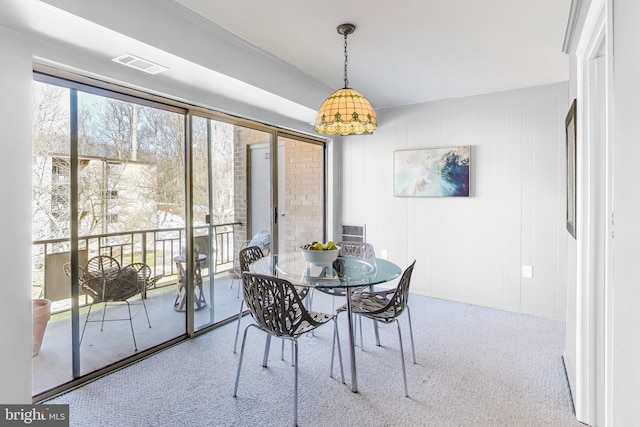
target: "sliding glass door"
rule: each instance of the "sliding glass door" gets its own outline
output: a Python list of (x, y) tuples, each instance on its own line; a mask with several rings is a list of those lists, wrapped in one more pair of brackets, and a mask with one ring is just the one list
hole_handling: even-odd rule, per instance
[[(35, 304), (48, 302), (51, 315), (40, 344), (33, 349), (33, 396), (39, 401), (174, 343), (217, 326), (237, 316), (242, 287), (234, 268), (237, 253), (258, 233), (266, 235), (267, 250), (274, 252), (295, 252), (302, 243), (325, 238), (325, 147), (323, 142), (268, 126), (77, 76), (34, 71), (33, 110), (33, 246), (32, 291)], [(231, 351), (234, 343), (220, 346)]]
[(34, 297), (50, 300), (52, 316), (48, 323), (39, 353), (33, 357), (33, 392), (37, 394), (100, 370), (186, 333), (185, 319), (174, 309), (178, 271), (174, 260), (185, 240), (185, 111), (111, 92), (98, 90), (46, 76), (37, 76), (34, 86), (33, 191), (33, 257)]

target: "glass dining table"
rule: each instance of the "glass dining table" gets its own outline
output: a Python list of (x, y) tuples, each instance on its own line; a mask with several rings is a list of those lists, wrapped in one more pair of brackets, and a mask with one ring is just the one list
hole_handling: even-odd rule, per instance
[(338, 288), (345, 289), (347, 311), (348, 315), (351, 376), (351, 391), (358, 392), (355, 350), (354, 327), (351, 296), (354, 289), (388, 282), (400, 276), (402, 271), (399, 266), (385, 259), (379, 258), (364, 259), (350, 256), (339, 257), (331, 264), (327, 266), (319, 266), (311, 264), (304, 260), (300, 253), (285, 253), (268, 255), (254, 262), (250, 267), (251, 272), (274, 276), (285, 279), (298, 286), (307, 286), (313, 288)]

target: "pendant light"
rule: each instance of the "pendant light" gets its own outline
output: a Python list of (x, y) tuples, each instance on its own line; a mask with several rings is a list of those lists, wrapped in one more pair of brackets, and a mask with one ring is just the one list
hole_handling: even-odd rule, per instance
[(372, 133), (377, 127), (377, 121), (375, 113), (369, 101), (360, 93), (348, 87), (347, 66), (348, 62), (347, 51), (347, 36), (355, 31), (355, 25), (346, 23), (337, 27), (337, 32), (344, 36), (344, 88), (339, 89), (333, 93), (323, 102), (318, 111), (314, 128), (317, 132), (331, 135), (336, 134), (344, 135), (361, 134), (365, 132)]

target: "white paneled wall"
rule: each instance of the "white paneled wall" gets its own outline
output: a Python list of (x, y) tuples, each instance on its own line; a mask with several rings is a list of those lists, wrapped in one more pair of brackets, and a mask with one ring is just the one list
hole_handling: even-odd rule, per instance
[[(412, 281), (412, 292), (508, 310), (564, 319), (566, 308), (566, 248), (568, 235), (565, 229), (565, 177), (564, 120), (568, 107), (568, 82), (556, 84), (382, 110), (378, 113), (379, 129), (372, 135), (344, 137), (341, 142), (343, 158), (341, 181), (343, 212), (342, 223), (366, 223), (368, 241), (375, 245), (378, 255), (386, 248), (389, 259), (405, 266), (413, 259), (417, 260)], [(395, 150), (451, 146), (471, 145), (471, 198), (401, 198), (393, 196), (393, 158)], [(521, 278), (522, 265), (533, 266), (533, 278)]]

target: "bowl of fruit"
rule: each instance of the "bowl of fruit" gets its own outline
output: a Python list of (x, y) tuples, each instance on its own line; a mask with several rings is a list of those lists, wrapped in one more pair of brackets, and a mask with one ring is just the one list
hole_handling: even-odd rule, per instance
[(331, 241), (324, 244), (316, 241), (300, 246), (303, 259), (313, 265), (323, 267), (331, 265), (339, 255), (339, 247), (337, 246)]

